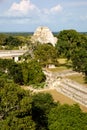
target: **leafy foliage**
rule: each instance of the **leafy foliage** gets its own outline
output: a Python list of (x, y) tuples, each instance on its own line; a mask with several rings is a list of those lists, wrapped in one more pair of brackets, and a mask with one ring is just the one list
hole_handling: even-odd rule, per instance
[(64, 57), (66, 57), (69, 61), (69, 58), (72, 62), (72, 66), (75, 71), (81, 72), (85, 75), (85, 79), (87, 83), (87, 51), (86, 53), (87, 47), (87, 37), (83, 34), (81, 34), (77, 32), (74, 30), (64, 30), (60, 32), (58, 36), (59, 40), (56, 46), (57, 52), (58, 50), (58, 55)]
[(0, 45), (4, 45), (5, 41), (5, 40), (7, 37), (7, 35), (6, 34), (2, 34), (1, 32), (0, 37)]
[(46, 66), (50, 64), (58, 65), (57, 58), (57, 53), (55, 47), (51, 46), (53, 45), (47, 44), (43, 44), (41, 45), (42, 44), (38, 45), (34, 52), (35, 56), (35, 58), (39, 61), (42, 66)]
[(33, 119), (36, 123), (36, 130), (48, 130), (48, 114), (51, 108), (52, 108), (57, 105), (55, 104), (51, 95), (46, 93), (47, 94), (41, 93), (39, 94), (35, 94), (32, 98), (33, 102), (32, 100), (32, 115)]
[[(17, 63), (12, 60), (8, 59), (0, 59), (0, 66), (1, 70), (0, 68), (1, 72), (4, 72), (2, 73), (8, 76), (8, 78), (13, 79), (15, 83), (22, 84), (23, 84), (22, 70), (21, 66), (19, 66), (21, 65)], [(1, 76), (3, 76), (2, 74)]]
[(87, 50), (83, 48), (79, 48), (81, 49), (76, 50), (73, 55), (72, 58), (72, 62), (73, 68), (75, 71), (82, 72), (85, 76), (85, 80), (87, 83)]
[(22, 89), (16, 84), (14, 84), (14, 82), (4, 79), (0, 78), (0, 129), (3, 130), (26, 130), (59, 130), (57, 129), (62, 130), (86, 130), (87, 128), (87, 113), (83, 113), (79, 107), (78, 105), (71, 105), (73, 106), (65, 105), (61, 105), (60, 103), (56, 103), (54, 102), (52, 97), (50, 94), (42, 93), (31, 95), (29, 91), (26, 91)]
[(16, 37), (10, 36), (9, 37), (5, 39), (5, 41), (4, 45), (15, 46), (17, 46), (21, 44), (20, 40)]
[[(38, 43), (38, 46), (33, 48), (34, 50), (36, 60), (32, 60), (28, 62), (18, 63), (16, 63), (12, 60), (6, 60), (0, 59), (0, 129), (3, 130), (86, 130), (87, 128), (87, 113), (83, 113), (77, 104), (71, 106), (67, 105), (62, 105), (59, 103), (55, 103), (53, 100), (52, 96), (48, 94), (39, 93), (37, 94), (31, 95), (29, 91), (26, 91), (20, 88), (17, 84), (26, 84), (24, 85), (33, 84), (37, 84), (42, 83), (44, 82), (46, 78), (44, 74), (40, 65), (45, 66), (49, 64), (57, 64), (57, 53), (54, 47), (48, 44), (49, 45), (39, 45)], [(65, 31), (61, 31), (58, 37), (59, 40), (56, 46), (56, 48), (58, 52), (58, 56), (62, 56), (72, 60), (73, 69), (77, 71), (82, 72), (87, 76), (87, 38), (83, 35), (78, 33), (74, 30), (63, 30)], [(0, 35), (3, 39), (0, 39), (0, 46), (5, 45), (6, 38), (9, 43), (10, 41), (9, 46), (21, 45), (19, 41), (19, 43), (15, 40), (20, 40), (20, 38), (16, 37), (18, 39), (14, 39), (14, 37), (9, 37)], [(25, 41), (23, 37), (21, 37), (21, 43), (25, 44), (24, 43), (24, 40)], [(39, 62), (35, 61), (38, 60)]]
[(87, 128), (87, 121), (86, 123), (87, 118), (87, 114), (82, 113), (78, 105), (68, 106), (70, 105), (58, 105), (57, 107), (53, 108), (52, 109), (49, 114), (48, 117), (48, 124), (49, 130), (54, 130), (52, 129), (57, 130), (86, 130)]
[(45, 76), (40, 65), (36, 60), (32, 60), (27, 63), (28, 62), (18, 63), (17, 63), (12, 60), (4, 59), (0, 59), (0, 70), (1, 74), (0, 72), (1, 77), (6, 76), (10, 79), (13, 79), (15, 83), (22, 85), (24, 84), (26, 85), (31, 84), (35, 84), (35, 85), (45, 82), (46, 77)]
[(23, 35), (23, 37), (20, 33), (19, 35), (10, 33), (5, 33), (7, 34), (3, 33), (3, 35), (1, 32), (0, 37), (0, 47), (1, 51), (3, 49), (11, 49), (9, 50), (14, 49), (19, 49), (20, 47), (20, 49), (24, 46), (28, 46), (30, 42), (30, 37), (28, 36)]
[(7, 129), (14, 130), (18, 130), (23, 129), (28, 130), (26, 129), (35, 130), (35, 124), (32, 119), (32, 115), (31, 110), (32, 106), (31, 105), (32, 99), (31, 99), (29, 91), (25, 91), (22, 89), (17, 85), (12, 82), (9, 82), (5, 80), (0, 79), (0, 91), (1, 89), (0, 94), (0, 129), (5, 130), (9, 130)]
[(22, 65), (23, 77), (24, 83), (27, 84), (36, 84), (44, 82), (46, 78), (43, 72), (42, 73), (42, 69), (40, 65), (36, 60), (33, 60), (27, 63), (25, 61)]
[(79, 33), (74, 30), (64, 30), (60, 32), (58, 36), (58, 40), (59, 39), (57, 44), (56, 47), (58, 51), (58, 53), (61, 57), (61, 55), (67, 58), (67, 59), (71, 59), (72, 52), (74, 51), (78, 43), (78, 45), (79, 45), (81, 41), (81, 38)]

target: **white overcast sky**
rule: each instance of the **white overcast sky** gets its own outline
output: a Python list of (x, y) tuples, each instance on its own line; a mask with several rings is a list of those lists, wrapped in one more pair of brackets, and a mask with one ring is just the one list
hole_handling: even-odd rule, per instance
[(65, 29), (74, 29), (81, 32), (87, 32), (87, 0), (47, 0), (49, 1), (45, 0), (0, 0), (0, 32), (31, 32), (35, 30), (38, 26), (47, 26), (53, 31), (54, 31), (58, 32)]

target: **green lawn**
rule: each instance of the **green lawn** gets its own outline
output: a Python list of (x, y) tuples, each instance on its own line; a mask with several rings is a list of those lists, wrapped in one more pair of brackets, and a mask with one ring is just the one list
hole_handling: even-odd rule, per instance
[(84, 76), (81, 74), (75, 74), (77, 75), (68, 76), (66, 77), (77, 82), (83, 85), (87, 86), (87, 83), (85, 83)]
[(55, 68), (48, 68), (48, 70), (55, 72), (61, 72), (62, 71), (71, 69), (71, 61), (68, 61), (68, 63), (66, 58), (60, 58), (58, 59), (59, 65), (59, 66)]
[(65, 66), (58, 66), (60, 67), (53, 68), (49, 68), (47, 69), (53, 72), (60, 72), (65, 70), (69, 70), (70, 69)]
[(67, 59), (65, 58), (59, 58), (58, 61), (60, 64), (65, 64), (67, 61)]
[[(71, 68), (72, 64), (71, 61), (67, 61), (67, 59), (63, 58), (59, 58), (59, 60), (58, 58), (59, 66), (55, 68), (49, 68), (47, 69), (53, 72), (61, 72), (65, 70), (72, 70), (72, 66)], [(79, 83), (83, 85), (87, 86), (87, 83), (85, 83), (84, 76), (81, 74), (77, 74), (75, 75), (67, 76), (67, 78), (71, 78), (70, 79)]]

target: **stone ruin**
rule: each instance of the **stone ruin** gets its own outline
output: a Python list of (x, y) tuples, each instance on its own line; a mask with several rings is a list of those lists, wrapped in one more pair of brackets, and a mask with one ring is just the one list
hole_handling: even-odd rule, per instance
[(65, 77), (66, 76), (70, 75), (79, 74), (79, 73), (72, 71), (63, 71), (59, 73), (57, 72), (53, 73), (55, 72), (51, 72), (49, 71), (44, 69), (43, 71), (46, 76), (46, 84), (47, 82), (46, 87), (49, 88), (54, 89), (64, 95), (72, 99), (78, 103), (79, 103), (85, 106), (86, 108), (87, 106), (87, 87), (80, 84), (72, 80)]
[(57, 38), (53, 36), (53, 35), (49, 28), (47, 27), (38, 27), (34, 33), (31, 39), (31, 40), (33, 43), (38, 42), (42, 44), (51, 43), (54, 47), (57, 42)]

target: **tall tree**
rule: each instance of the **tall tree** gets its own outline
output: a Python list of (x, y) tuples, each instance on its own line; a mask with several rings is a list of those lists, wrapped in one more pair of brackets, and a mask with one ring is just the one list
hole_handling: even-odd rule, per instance
[(35, 56), (35, 57), (40, 63), (42, 66), (48, 66), (46, 65), (52, 64), (57, 65), (58, 64), (57, 59), (57, 52), (55, 48), (56, 47), (51, 46), (53, 45), (47, 44), (40, 44), (40, 46), (39, 44), (34, 52)]
[(58, 36), (58, 40), (59, 39), (56, 45), (56, 49), (57, 49), (59, 55), (68, 58), (66, 59), (71, 59), (72, 54), (76, 47), (79, 46), (80, 46), (81, 42), (81, 38), (80, 33), (76, 32), (78, 31), (72, 30), (64, 30), (60, 32)]
[(41, 93), (33, 95), (32, 100), (32, 115), (33, 119), (36, 123), (36, 130), (48, 130), (48, 114), (51, 108), (55, 107), (56, 105), (53, 100), (52, 96), (50, 94), (46, 93)]
[(22, 70), (23, 78), (25, 84), (38, 84), (44, 82), (46, 78), (39, 63), (35, 60), (30, 60), (32, 61), (27, 62), (29, 63), (25, 62), (20, 66), (22, 66)]
[(87, 128), (87, 121), (86, 123), (87, 117), (87, 112), (86, 114), (82, 113), (78, 105), (71, 105), (73, 106), (65, 105), (59, 105), (56, 107), (51, 109), (50, 113), (49, 111), (48, 120), (48, 126), (49, 130), (86, 130)]
[(20, 130), (24, 129), (27, 130), (27, 129), (31, 130), (35, 130), (35, 124), (33, 120), (32, 119), (32, 104), (31, 106), (32, 100), (30, 94), (30, 92), (29, 91), (25, 91), (22, 89), (17, 85), (10, 81), (9, 83), (8, 81), (4, 79), (0, 79), (0, 129), (3, 130)]

